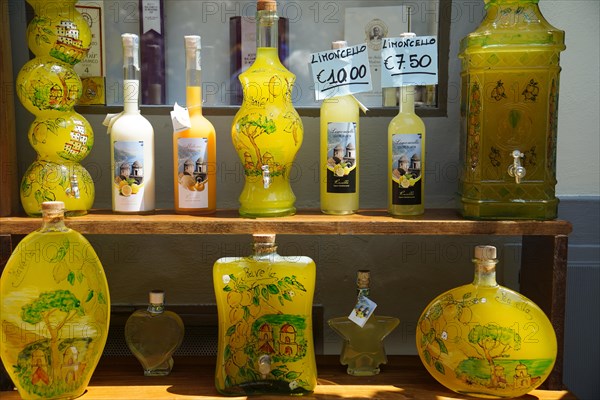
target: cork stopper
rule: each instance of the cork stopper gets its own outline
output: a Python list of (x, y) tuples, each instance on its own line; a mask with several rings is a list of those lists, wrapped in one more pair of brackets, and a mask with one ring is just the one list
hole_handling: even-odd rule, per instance
[(277, 4), (276, 0), (257, 0), (257, 11), (263, 11), (261, 10), (270, 11), (276, 11), (277, 9)]
[(348, 47), (348, 45), (347, 41), (343, 40), (339, 40), (341, 41), (334, 41), (333, 40), (331, 49), (339, 49), (343, 48)]
[(164, 302), (164, 290), (160, 290), (156, 289), (158, 290), (153, 290), (149, 292), (149, 303), (152, 304), (163, 304)]
[(60, 201), (47, 201), (42, 203), (42, 215), (43, 219), (47, 222), (56, 223), (64, 219), (65, 207), (64, 202)]
[(368, 289), (370, 285), (370, 270), (359, 270), (357, 274), (357, 288), (359, 289), (363, 289), (367, 288)]
[(496, 247), (489, 245), (480, 245), (475, 247), (474, 252), (474, 258), (478, 260), (487, 261), (496, 260), (497, 255), (497, 251)]
[(64, 202), (60, 201), (47, 201), (42, 203), (42, 211), (52, 212), (56, 213), (60, 212), (64, 212), (65, 207)]
[(269, 245), (274, 245), (276, 236), (275, 234), (253, 234), (253, 238), (254, 244)]
[(201, 49), (201, 37), (197, 35), (186, 35), (185, 37), (184, 35), (184, 40), (185, 48), (200, 49)]

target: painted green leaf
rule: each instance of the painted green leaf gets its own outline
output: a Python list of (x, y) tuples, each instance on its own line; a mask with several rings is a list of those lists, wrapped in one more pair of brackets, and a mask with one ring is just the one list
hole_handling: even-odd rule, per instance
[(261, 294), (264, 299), (267, 300), (269, 299), (269, 293), (267, 289), (263, 287), (261, 290)]
[(432, 359), (431, 358), (430, 352), (427, 350), (426, 349), (423, 353), (423, 355), (427, 364), (431, 364)]
[(275, 376), (276, 377), (280, 377), (284, 375), (285, 373), (285, 372), (279, 369), (275, 369), (271, 371), (271, 374)]
[(436, 361), (435, 360), (434, 365), (437, 371), (443, 374), (445, 374), (445, 369), (443, 365), (440, 361)]
[(226, 336), (231, 336), (234, 332), (235, 334), (236, 327), (237, 326), (233, 325), (229, 327), (226, 333)]
[(267, 290), (272, 294), (278, 294), (279, 292), (279, 290), (277, 286), (273, 284), (268, 284), (267, 286)]
[(441, 339), (437, 338), (436, 337), (436, 342), (437, 342), (440, 348), (440, 351), (445, 354), (448, 354), (448, 350), (444, 343)]
[(300, 373), (295, 371), (291, 371), (287, 373), (285, 377), (289, 380), (293, 380), (299, 377), (300, 375)]
[(72, 271), (68, 274), (67, 279), (67, 281), (72, 285), (74, 285), (75, 279), (75, 275)]
[(226, 285), (223, 289), (223, 291), (228, 292), (230, 292), (234, 290), (228, 285)]
[(102, 292), (98, 292), (97, 295), (97, 297), (98, 303), (106, 305), (106, 300)]
[(92, 299), (94, 295), (94, 291), (92, 290), (90, 290), (87, 296), (85, 301), (86, 303), (92, 300)]

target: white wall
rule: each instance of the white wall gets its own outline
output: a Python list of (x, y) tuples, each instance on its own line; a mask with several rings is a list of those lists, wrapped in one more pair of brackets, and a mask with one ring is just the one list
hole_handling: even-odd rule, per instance
[(561, 196), (584, 195), (600, 195), (600, 146), (599, 142), (600, 132), (600, 82), (600, 31), (600, 0), (540, 0), (540, 7), (547, 20), (556, 27), (566, 31), (566, 48), (561, 57), (562, 70), (561, 75), (558, 124), (557, 195)]

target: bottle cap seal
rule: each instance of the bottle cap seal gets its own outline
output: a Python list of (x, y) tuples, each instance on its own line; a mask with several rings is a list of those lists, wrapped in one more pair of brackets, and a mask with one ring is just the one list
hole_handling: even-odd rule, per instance
[(201, 37), (197, 35), (185, 35), (184, 38), (185, 48), (201, 49)]
[(162, 290), (153, 290), (149, 292), (149, 303), (152, 304), (163, 304), (164, 302), (164, 291)]
[(265, 10), (266, 11), (276, 11), (277, 7), (277, 3), (276, 0), (258, 0), (257, 3), (257, 11)]
[(475, 259), (482, 260), (496, 260), (497, 256), (497, 251), (496, 247), (489, 245), (480, 245), (475, 247), (474, 251), (474, 255)]
[(331, 49), (339, 49), (343, 48), (348, 47), (348, 45), (347, 41), (343, 40), (339, 40), (341, 41), (334, 41), (333, 40)]

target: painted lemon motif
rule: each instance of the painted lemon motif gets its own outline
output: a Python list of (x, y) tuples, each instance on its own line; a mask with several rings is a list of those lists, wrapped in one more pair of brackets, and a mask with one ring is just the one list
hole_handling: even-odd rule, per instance
[(141, 186), (135, 183), (134, 182), (131, 186), (132, 192), (132, 194), (136, 194), (138, 193)]
[(335, 176), (339, 177), (343, 177), (344, 175), (344, 167), (343, 167), (339, 164), (334, 167), (334, 172)]
[(408, 179), (404, 176), (403, 176), (400, 181), (400, 186), (403, 188), (407, 188), (411, 186), (409, 179)]
[(133, 192), (133, 190), (131, 186), (127, 184), (121, 187), (121, 194), (126, 197), (129, 197)]

